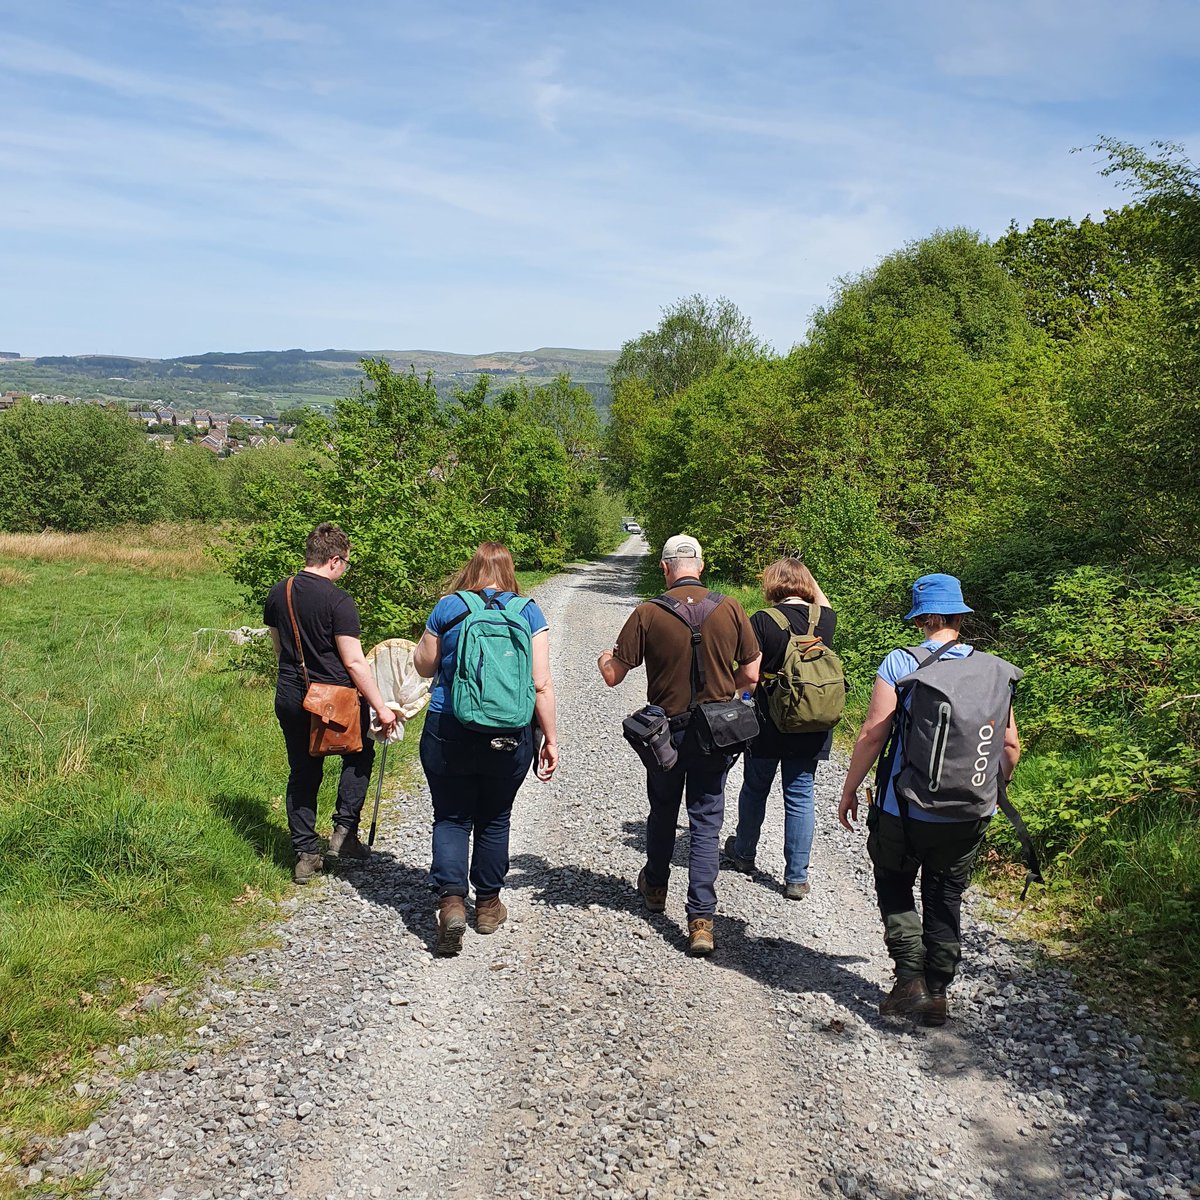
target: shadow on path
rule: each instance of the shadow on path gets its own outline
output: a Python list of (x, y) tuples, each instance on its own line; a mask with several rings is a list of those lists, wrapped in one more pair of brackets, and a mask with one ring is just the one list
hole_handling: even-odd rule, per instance
[[(711, 962), (717, 968), (739, 971), (757, 982), (798, 993), (823, 992), (872, 1023), (879, 1023), (877, 1011), (881, 990), (841, 964), (869, 961), (861, 956), (833, 956), (782, 938), (749, 936), (745, 919), (716, 915), (715, 930), (718, 949)], [(549, 905), (585, 908), (595, 904), (641, 918), (669, 946), (682, 954), (686, 949), (686, 937), (675, 918), (647, 911), (629, 879), (576, 866), (553, 866), (540, 856), (524, 854), (514, 857), (508, 883), (511, 889), (532, 889), (534, 901)]]

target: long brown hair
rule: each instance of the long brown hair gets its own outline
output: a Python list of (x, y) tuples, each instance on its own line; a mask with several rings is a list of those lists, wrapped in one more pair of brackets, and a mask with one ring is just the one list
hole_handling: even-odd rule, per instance
[(780, 602), (790, 596), (796, 596), (811, 603), (816, 598), (816, 584), (813, 576), (803, 561), (797, 558), (781, 558), (768, 565), (762, 573), (762, 579), (764, 594), (767, 601), (772, 604)]
[(495, 586), (501, 591), (520, 594), (512, 557), (506, 546), (497, 542), (486, 542), (479, 545), (471, 559), (446, 583), (446, 594), (462, 590), (474, 591), (489, 585)]

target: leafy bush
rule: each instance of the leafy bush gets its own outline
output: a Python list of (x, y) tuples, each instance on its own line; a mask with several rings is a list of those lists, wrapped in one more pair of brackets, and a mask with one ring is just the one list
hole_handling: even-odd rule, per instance
[(123, 413), (111, 412), (89, 405), (45, 405), (23, 402), (0, 416), (0, 528), (16, 532), (33, 532), (48, 529), (70, 532), (152, 521), (163, 515), (163, 455)]
[(354, 568), (342, 584), (356, 599), (368, 638), (415, 630), (423, 620), (449, 574), (467, 559), (481, 540), (506, 542), (519, 569), (557, 569), (580, 540), (597, 537), (585, 527), (599, 512), (595, 419), (587, 393), (564, 380), (531, 390), (521, 385), (492, 396), (487, 379), (441, 405), (431, 379), (393, 372), (385, 361), (364, 361), (368, 382), (354, 395), (338, 402), (328, 459), (311, 461), (285, 491), (273, 491), (271, 507), (225, 557), (231, 573), (251, 601), (259, 604), (274, 581), (299, 568), (306, 534), (320, 520), (336, 521), (352, 538)]
[(1019, 717), (1025, 747), (1036, 756), (1036, 771), (1020, 770), (1013, 792), (1034, 831), (1051, 853), (1072, 853), (1079, 864), (1094, 858), (1158, 814), (1195, 806), (1200, 796), (1200, 694), (1200, 568), (1180, 564), (1143, 566), (1128, 571), (1087, 566), (1067, 571), (1048, 582), (1043, 603), (1015, 613), (1001, 623), (999, 634), (1007, 654), (1027, 672), (1019, 690)]

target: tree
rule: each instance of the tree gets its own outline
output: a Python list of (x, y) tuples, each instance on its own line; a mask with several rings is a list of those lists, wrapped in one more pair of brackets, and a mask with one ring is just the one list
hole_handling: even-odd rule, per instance
[(636, 379), (645, 383), (656, 400), (663, 400), (681, 392), (716, 369), (727, 358), (741, 354), (755, 354), (764, 347), (753, 333), (749, 320), (725, 296), (712, 300), (695, 293), (665, 309), (658, 326), (624, 343), (617, 360), (609, 371), (615, 394), (622, 382)]
[(328, 459), (299, 445), (280, 444), (246, 451), (233, 456), (224, 463), (230, 508), (233, 514), (252, 519), (262, 519), (286, 505), (293, 493), (308, 491), (313, 480), (328, 469)]
[(164, 456), (163, 489), (166, 514), (179, 520), (213, 521), (224, 517), (230, 511), (230, 499), (226, 476), (226, 463), (218, 460), (207, 448), (197, 445), (180, 444)]
[(535, 386), (530, 392), (523, 383), (519, 390), (521, 418), (530, 423), (547, 427), (559, 441), (567, 455), (576, 460), (593, 457), (597, 454), (600, 441), (600, 424), (593, 398), (585, 387), (572, 384), (570, 376), (564, 373), (559, 375), (549, 384)]
[(1146, 223), (1144, 210), (1134, 207), (1106, 212), (1104, 221), (1038, 218), (1023, 231), (1014, 222), (995, 246), (999, 259), (1023, 290), (1028, 319), (1055, 341), (1066, 343), (1101, 320), (1118, 318), (1121, 305), (1153, 284), (1147, 274), (1144, 250)]
[(121, 413), (107, 411), (91, 405), (41, 405), (23, 401), (0, 417), (0, 527), (16, 531), (60, 530), (81, 531), (124, 523), (151, 521), (162, 515), (163, 450), (146, 442), (142, 429)]

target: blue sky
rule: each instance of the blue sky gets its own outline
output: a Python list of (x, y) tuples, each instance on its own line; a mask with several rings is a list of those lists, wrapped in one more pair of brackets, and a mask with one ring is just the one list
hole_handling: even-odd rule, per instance
[(814, 3), (711, 3), (707, 0), (463, 3), (154, 0), (20, 1), (0, 8), (0, 349), (32, 354), (107, 352), (151, 356), (271, 348), (519, 350), (545, 345), (611, 348), (655, 324), (663, 307), (691, 292), (730, 297), (777, 350), (797, 342), (839, 276), (860, 272), (906, 242), (944, 226), (965, 225), (991, 236), (1038, 216), (1084, 216), (1123, 201), (1092, 152), (1070, 153), (1106, 134), (1141, 144), (1163, 138), (1200, 152), (1200, 7), (1194, 0)]

